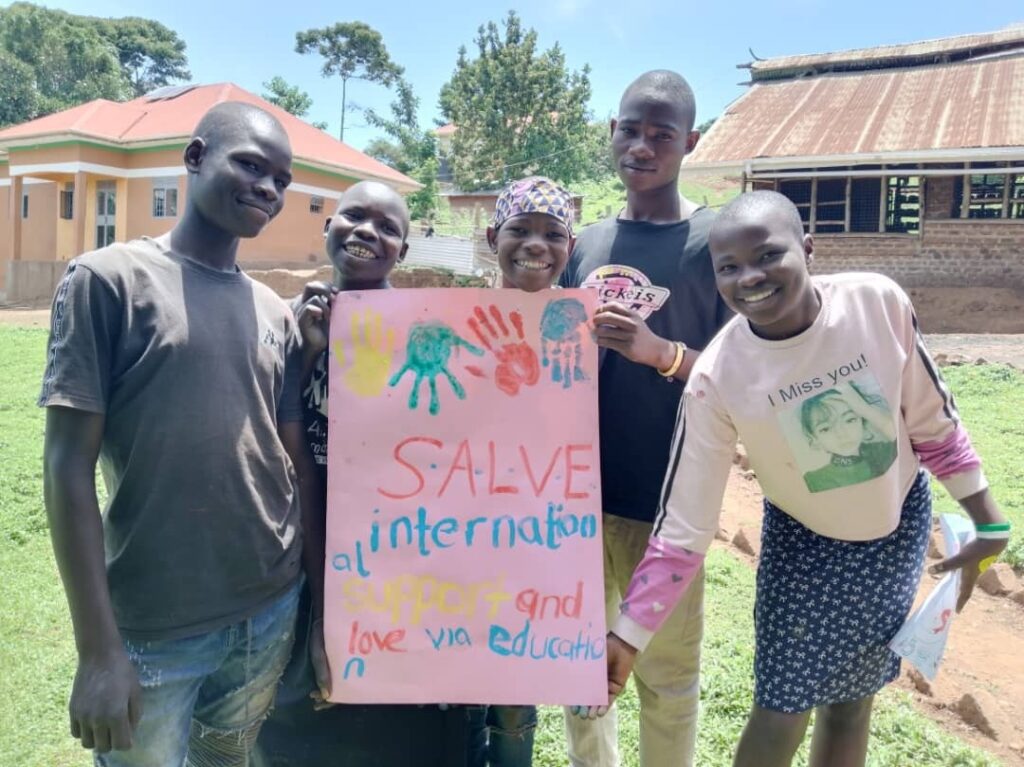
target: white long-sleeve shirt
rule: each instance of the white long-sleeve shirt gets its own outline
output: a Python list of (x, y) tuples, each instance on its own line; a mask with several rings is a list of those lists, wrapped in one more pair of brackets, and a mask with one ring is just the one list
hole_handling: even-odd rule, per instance
[(766, 498), (812, 531), (827, 537), (855, 541), (876, 539), (891, 534), (899, 522), (902, 504), (923, 462), (958, 500), (987, 488), (979, 461), (960, 422), (952, 396), (922, 342), (909, 298), (892, 280), (876, 274), (852, 273), (814, 278), (823, 305), (812, 326), (795, 337), (771, 342), (754, 335), (746, 319), (737, 315), (720, 332), (694, 365), (681, 405), (660, 507), (647, 553), (636, 570), (612, 631), (635, 647), (643, 648), (681, 597), (700, 566), (717, 529), (721, 503), (737, 439), (742, 440)]

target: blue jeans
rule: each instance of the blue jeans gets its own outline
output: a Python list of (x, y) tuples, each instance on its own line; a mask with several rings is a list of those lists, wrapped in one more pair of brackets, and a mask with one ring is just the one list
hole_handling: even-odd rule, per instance
[(473, 754), (470, 759), (470, 764), (480, 767), (531, 767), (535, 731), (537, 724), (537, 710), (535, 706), (523, 705), (490, 705), (471, 708), (471, 719), (470, 750)]
[(272, 704), (277, 683), (287, 661), (292, 646), (300, 583), (296, 583), (285, 595), (250, 618), (209, 633), (178, 639), (146, 641), (124, 640), (142, 687), (142, 716), (134, 732), (132, 749), (93, 755), (97, 767), (246, 767), (259, 729)]

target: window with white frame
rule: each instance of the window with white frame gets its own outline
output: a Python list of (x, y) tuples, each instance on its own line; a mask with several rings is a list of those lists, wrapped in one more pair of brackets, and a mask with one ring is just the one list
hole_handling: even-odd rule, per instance
[(152, 207), (152, 217), (157, 218), (172, 218), (177, 216), (178, 198), (178, 180), (174, 177), (169, 178), (158, 178), (153, 180)]
[(27, 192), (23, 192), (22, 196), (21, 217), (26, 220), (29, 216), (29, 196)]
[(324, 199), (322, 196), (312, 195), (309, 202), (309, 212), (312, 214), (321, 214), (323, 211), (324, 203)]

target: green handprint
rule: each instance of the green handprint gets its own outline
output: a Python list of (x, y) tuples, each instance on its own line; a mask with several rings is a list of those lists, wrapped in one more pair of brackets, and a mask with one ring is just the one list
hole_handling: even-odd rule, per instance
[(447, 378), (456, 396), (460, 399), (465, 399), (465, 390), (448, 369), (447, 365), (453, 348), (461, 346), (476, 356), (482, 356), (484, 351), (458, 336), (450, 327), (442, 323), (417, 323), (412, 326), (407, 339), (406, 350), (407, 357), (403, 366), (391, 379), (389, 383), (391, 387), (396, 386), (407, 371), (412, 371), (417, 375), (409, 396), (408, 408), (414, 411), (418, 406), (420, 384), (424, 378), (429, 378), (430, 400), (429, 411), (432, 416), (439, 412), (439, 403), (436, 385), (436, 376), (443, 375)]
[[(348, 389), (360, 397), (367, 398), (378, 397), (385, 387), (395, 341), (394, 329), (388, 328), (385, 332), (382, 326), (382, 315), (367, 308), (360, 325), (359, 313), (353, 313), (351, 319), (351, 329), (352, 347), (354, 359), (351, 366), (345, 373), (344, 380)], [(334, 352), (339, 364), (344, 366), (345, 359), (343, 346), (339, 340), (334, 342)]]

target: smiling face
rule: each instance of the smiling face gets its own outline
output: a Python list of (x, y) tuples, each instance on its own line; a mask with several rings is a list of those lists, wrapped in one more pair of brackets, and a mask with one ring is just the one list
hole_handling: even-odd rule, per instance
[(858, 457), (865, 436), (864, 419), (857, 415), (843, 397), (837, 391), (824, 395), (810, 407), (805, 417), (805, 430), (812, 446), (834, 455), (845, 457)]
[(409, 215), (405, 203), (395, 191), (383, 184), (375, 182), (360, 182), (346, 191), (340, 200), (335, 214), (329, 219), (326, 231), (326, 248), (328, 256), (341, 275), (342, 285), (350, 289), (378, 287), (385, 283), (394, 266), (404, 258), (407, 248), (406, 238), (409, 225)]
[(502, 274), (502, 286), (533, 292), (549, 288), (554, 284), (565, 267), (574, 241), (565, 225), (555, 217), (544, 213), (531, 212), (513, 216), (504, 221), (496, 233), (492, 227), (487, 230), (488, 241), (497, 258)]
[(718, 290), (729, 307), (747, 318), (753, 331), (764, 338), (781, 339), (797, 335), (812, 324), (821, 307), (807, 270), (813, 255), (813, 242), (810, 235), (804, 237), (783, 208), (763, 206), (729, 214), (725, 210), (713, 227), (709, 241)]
[(693, 149), (700, 135), (692, 130), (693, 115), (656, 88), (639, 88), (626, 93), (621, 103), (618, 117), (611, 122), (611, 135), (612, 153), (616, 169), (624, 185), (632, 192), (646, 192), (670, 186), (674, 189), (677, 182), (680, 165), (685, 155)]
[(284, 207), (285, 190), (291, 181), (291, 151), (286, 134), (276, 121), (258, 112), (245, 112), (233, 123), (210, 133), (207, 138), (195, 137), (185, 151), (186, 168), (190, 171), (189, 203), (210, 225), (236, 237), (255, 237)]

